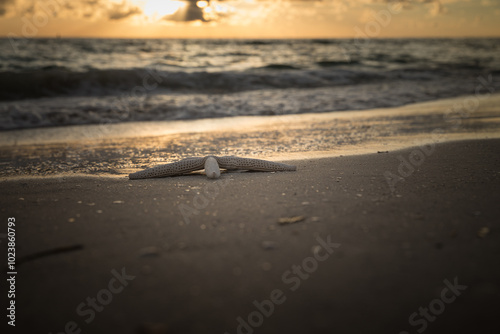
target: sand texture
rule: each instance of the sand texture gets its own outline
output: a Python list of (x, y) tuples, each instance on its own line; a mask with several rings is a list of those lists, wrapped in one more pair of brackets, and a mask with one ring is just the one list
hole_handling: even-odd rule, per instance
[[(89, 176), (1, 180), (2, 222), (15, 215), (18, 229), (17, 256), (20, 261), (17, 279), (18, 333), (60, 333), (69, 324), (85, 333), (237, 333), (242, 320), (259, 325), (249, 329), (256, 333), (415, 333), (425, 325), (425, 333), (493, 333), (498, 331), (498, 302), (500, 295), (500, 236), (500, 139), (455, 142), (368, 155), (287, 161), (297, 166), (297, 172), (266, 172), (223, 173), (217, 181), (198, 175), (132, 181), (123, 176), (113, 178)], [(430, 320), (418, 315), (410, 325), (409, 316), (430, 305), (440, 313)], [(101, 311), (92, 313), (86, 298), (96, 298)], [(257, 316), (257, 305), (267, 305), (268, 316)], [(130, 277), (122, 283), (113, 278), (123, 272)], [(444, 311), (439, 309), (442, 292), (447, 300)], [(108, 289), (124, 286), (120, 292), (107, 294)], [(276, 300), (272, 309), (263, 301)], [(455, 284), (456, 295), (451, 292), (448, 284)], [(397, 176), (395, 181), (386, 181), (389, 174)], [(241, 327), (240, 333), (250, 332)]]

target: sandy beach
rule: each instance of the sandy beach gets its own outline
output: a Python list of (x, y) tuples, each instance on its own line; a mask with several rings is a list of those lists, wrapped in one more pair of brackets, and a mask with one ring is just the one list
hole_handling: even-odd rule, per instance
[(477, 334), (500, 334), (500, 0), (416, 0), (276, 0), (0, 0), (0, 268), (1, 334)]
[[(498, 231), (500, 174), (498, 169), (500, 140), (486, 140), (439, 144), (434, 154), (392, 192), (383, 176), (384, 172), (397, 170), (399, 156), (408, 157), (412, 150), (359, 156), (295, 161), (298, 172), (224, 174), (220, 180), (212, 181), (201, 175), (136, 181), (97, 177), (52, 178), (2, 182), (2, 220), (15, 215), (18, 233), (17, 252), (19, 260), (35, 254), (19, 265), (17, 280), (18, 328), (25, 332), (61, 332), (72, 321), (86, 333), (247, 333), (237, 320), (241, 317), (247, 324), (249, 315), (257, 309), (253, 303), (270, 300), (272, 291), (282, 291), (281, 302), (254, 332), (263, 333), (338, 332), (342, 333), (415, 331), (428, 323), (427, 333), (457, 332), (461, 333), (498, 328), (496, 317), (500, 275), (497, 256), (499, 249)], [(467, 287), (442, 311), (433, 303), (432, 323), (419, 314), (410, 325), (409, 317), (442, 296), (447, 281)], [(122, 267), (129, 279), (119, 294), (106, 293), (114, 270), (122, 274)], [(97, 298), (97, 311), (92, 313), (86, 298)], [(45, 256), (39, 253), (53, 249), (60, 251)], [(259, 317), (254, 314), (250, 322), (260, 324)], [(308, 269), (293, 272), (294, 264)], [(288, 225), (280, 223), (281, 218), (291, 218)], [(314, 262), (315, 254), (325, 260)]]
[[(165, 127), (151, 122), (149, 130), (130, 136), (124, 129), (133, 125), (120, 125), (97, 137), (94, 128), (69, 136), (56, 129), (40, 129), (32, 138), (13, 131), (9, 139), (18, 138), (15, 146), (3, 135), (1, 193), (2, 221), (15, 216), (17, 233), (16, 332), (71, 333), (360, 333), (367, 332), (402, 333), (495, 332), (500, 328), (496, 319), (500, 294), (499, 239), (500, 140), (498, 136), (498, 97), (492, 97), (457, 127), (442, 118), (444, 107), (459, 100), (444, 101), (365, 113), (281, 116), (267, 119), (267, 128), (258, 117), (244, 129), (232, 127), (228, 120), (208, 120), (195, 122), (228, 122), (227, 128), (218, 125), (195, 134)], [(297, 172), (224, 172), (219, 180), (210, 180), (201, 174), (158, 179), (127, 180), (126, 173), (193, 154), (225, 153), (267, 158), (297, 165)], [(434, 129), (442, 129), (438, 137), (430, 137)], [(163, 150), (173, 151), (167, 159)], [(370, 125), (364, 132), (358, 129)]]

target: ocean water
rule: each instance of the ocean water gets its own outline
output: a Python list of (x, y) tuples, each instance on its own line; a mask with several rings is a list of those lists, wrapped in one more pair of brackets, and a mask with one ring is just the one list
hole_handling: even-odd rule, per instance
[(188, 40), (162, 39), (26, 39), (12, 43), (7, 39), (0, 39), (0, 130), (41, 127), (160, 120), (190, 119), (252, 115), (272, 115), (369, 109), (396, 106), (448, 97), (474, 94), (478, 84), (482, 84), (491, 92), (500, 91), (500, 39), (375, 39), (363, 41), (344, 39), (318, 40)]

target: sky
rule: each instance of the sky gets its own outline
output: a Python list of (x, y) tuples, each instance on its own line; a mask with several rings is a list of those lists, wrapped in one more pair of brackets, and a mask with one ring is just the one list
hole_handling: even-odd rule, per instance
[(500, 37), (500, 0), (217, 0), (200, 1), (196, 0), (177, 1), (170, 0), (0, 0), (0, 36), (16, 38), (55, 37), (142, 38), (341, 38), (364, 37), (377, 38), (400, 37)]

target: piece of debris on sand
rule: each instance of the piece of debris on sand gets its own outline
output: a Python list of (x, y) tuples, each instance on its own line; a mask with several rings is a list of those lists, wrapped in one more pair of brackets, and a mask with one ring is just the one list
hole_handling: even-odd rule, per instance
[(285, 217), (279, 218), (278, 223), (278, 224), (283, 225), (291, 224), (303, 221), (306, 218), (303, 216), (295, 216), (291, 217)]
[(483, 227), (478, 230), (477, 234), (480, 238), (484, 238), (485, 237), (489, 234), (490, 230), (488, 227)]

